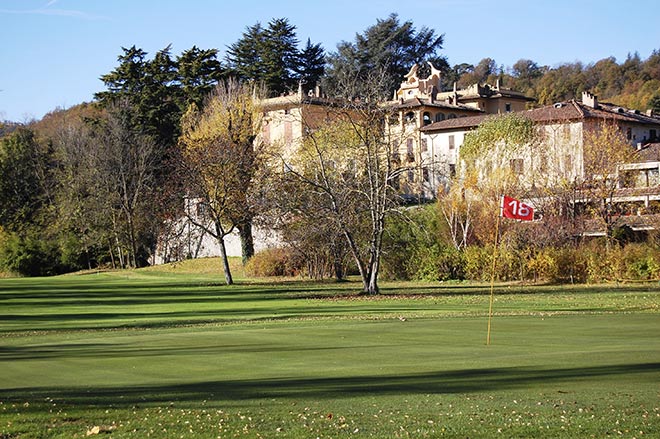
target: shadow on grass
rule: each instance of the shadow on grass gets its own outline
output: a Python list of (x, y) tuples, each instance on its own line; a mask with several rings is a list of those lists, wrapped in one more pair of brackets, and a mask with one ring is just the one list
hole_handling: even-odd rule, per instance
[(519, 367), (463, 370), (401, 375), (381, 375), (335, 378), (303, 378), (285, 377), (272, 379), (212, 381), (177, 385), (151, 386), (138, 386), (127, 388), (108, 387), (90, 388), (28, 388), (3, 392), (0, 396), (6, 400), (23, 401), (27, 398), (36, 399), (48, 398), (57, 399), (69, 404), (84, 405), (122, 406), (141, 404), (158, 404), (171, 402), (220, 401), (229, 403), (257, 399), (288, 398), (292, 399), (307, 398), (320, 399), (380, 395), (446, 394), (488, 392), (542, 385), (547, 386), (569, 386), (576, 381), (607, 377), (612, 378), (650, 373), (649, 382), (657, 381), (660, 370), (660, 363), (639, 363), (637, 364), (609, 365), (592, 367), (549, 369), (538, 367)]

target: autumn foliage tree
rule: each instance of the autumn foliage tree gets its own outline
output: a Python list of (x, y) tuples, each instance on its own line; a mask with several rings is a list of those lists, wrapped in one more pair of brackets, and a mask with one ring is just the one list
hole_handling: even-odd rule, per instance
[(604, 228), (608, 245), (611, 240), (615, 223), (623, 213), (620, 204), (615, 203), (614, 196), (624, 176), (619, 174), (619, 166), (625, 163), (630, 163), (634, 153), (633, 147), (629, 144), (624, 135), (615, 123), (607, 121), (588, 128), (585, 133), (583, 149), (584, 163), (583, 175), (579, 185), (579, 193), (586, 203), (591, 214), (600, 220)]
[(335, 109), (332, 116), (322, 127), (309, 133), (298, 153), (285, 174), (285, 178), (294, 179), (304, 188), (304, 197), (298, 208), (309, 212), (312, 208), (319, 221), (330, 221), (343, 237), (361, 277), (365, 295), (379, 293), (378, 278), (383, 248), (383, 235), (387, 219), (391, 213), (399, 207), (396, 188), (392, 185), (399, 171), (392, 159), (392, 146), (383, 130), (388, 111), (373, 101), (348, 102)]
[(239, 230), (242, 240), (244, 258), (249, 258), (254, 252), (252, 241), (252, 221), (255, 214), (253, 197), (257, 174), (261, 168), (262, 152), (260, 145), (255, 143), (256, 135), (260, 119), (260, 111), (257, 97), (253, 86), (233, 80), (227, 80), (218, 85), (201, 110), (192, 107), (182, 120), (183, 129), (180, 141), (182, 156), (180, 174), (188, 191), (188, 201), (196, 204), (195, 209), (186, 209), (188, 219), (218, 241), (221, 254), (226, 283), (233, 284), (225, 246), (225, 237), (235, 229)]

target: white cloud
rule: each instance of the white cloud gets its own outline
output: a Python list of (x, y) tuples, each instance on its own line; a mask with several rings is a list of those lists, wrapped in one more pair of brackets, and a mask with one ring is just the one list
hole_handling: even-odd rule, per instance
[(70, 17), (88, 20), (105, 20), (109, 18), (107, 17), (91, 14), (83, 11), (67, 9), (51, 8), (52, 5), (56, 4), (58, 0), (50, 0), (44, 7), (35, 9), (18, 10), (8, 9), (0, 9), (0, 14), (25, 15), (42, 15), (53, 16)]

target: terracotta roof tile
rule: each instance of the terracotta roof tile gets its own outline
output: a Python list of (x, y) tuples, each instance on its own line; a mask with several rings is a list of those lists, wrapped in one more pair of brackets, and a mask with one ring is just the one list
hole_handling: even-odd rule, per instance
[(644, 145), (644, 147), (636, 152), (636, 162), (649, 162), (660, 161), (660, 143), (651, 143)]
[(450, 109), (468, 111), (478, 113), (482, 113), (482, 110), (476, 108), (471, 106), (459, 104), (460, 105), (453, 105), (441, 100), (432, 102), (427, 99), (422, 99), (415, 97), (416, 98), (409, 99), (402, 102), (399, 102), (393, 105), (393, 108), (398, 109), (416, 108), (424, 106), (438, 108)]
[[(631, 123), (650, 124), (657, 125), (660, 129), (660, 119), (632, 112), (626, 110), (622, 112), (610, 104), (601, 104), (598, 109), (594, 109), (574, 100), (569, 101), (535, 109), (523, 111), (518, 113), (538, 123), (549, 123), (565, 121), (588, 119), (594, 118), (599, 119), (619, 120)], [(456, 119), (451, 119), (434, 123), (423, 128), (422, 131), (429, 132), (437, 131), (475, 128), (484, 120), (488, 117), (492, 117), (497, 115), (483, 115), (479, 116)]]

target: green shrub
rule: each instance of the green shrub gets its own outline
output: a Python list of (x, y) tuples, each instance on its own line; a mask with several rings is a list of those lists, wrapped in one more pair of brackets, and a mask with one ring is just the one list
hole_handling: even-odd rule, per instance
[(9, 234), (4, 237), (0, 251), (0, 266), (4, 270), (26, 276), (43, 276), (59, 274), (67, 270), (60, 264), (60, 256), (57, 244), (49, 240), (30, 235), (23, 237), (16, 234)]
[(622, 260), (625, 268), (624, 279), (642, 280), (657, 279), (660, 273), (660, 255), (657, 249), (646, 244), (628, 244), (623, 250)]
[(437, 258), (443, 252), (444, 245), (438, 238), (439, 232), (437, 219), (432, 205), (428, 205), (407, 209), (400, 215), (395, 215), (389, 218), (383, 238), (383, 252), (381, 262), (381, 274), (383, 278), (400, 280), (417, 279), (435, 280), (444, 276), (437, 270), (443, 270), (437, 266)]
[(490, 280), (492, 267), (492, 258), (493, 250), (492, 246), (481, 247), (479, 246), (469, 246), (464, 249), (463, 255), (464, 265), (463, 269), (465, 274), (465, 279), (480, 281), (486, 281)]
[(463, 268), (464, 262), (463, 253), (450, 246), (443, 246), (436, 244), (429, 247), (418, 249), (413, 258), (407, 262), (409, 272), (413, 274), (413, 279), (432, 281), (459, 280), (464, 278)]

